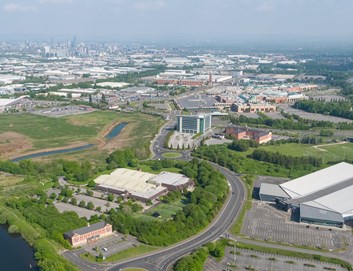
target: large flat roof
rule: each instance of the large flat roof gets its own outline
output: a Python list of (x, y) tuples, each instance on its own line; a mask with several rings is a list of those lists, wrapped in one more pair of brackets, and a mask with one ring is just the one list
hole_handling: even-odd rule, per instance
[(290, 197), (283, 191), (279, 185), (266, 183), (262, 183), (260, 187), (260, 189), (259, 193), (263, 195), (270, 195), (281, 198), (286, 198)]
[(158, 184), (163, 184), (167, 185), (178, 186), (186, 184), (190, 181), (190, 179), (184, 175), (176, 173), (166, 172), (161, 172), (160, 174), (155, 177), (151, 179), (151, 182), (154, 182)]
[(353, 165), (343, 162), (332, 166), (310, 174), (293, 180), (286, 183), (279, 185), (290, 197), (294, 199), (303, 197), (316, 192), (349, 180), (349, 179), (353, 178)]
[(102, 175), (95, 179), (95, 181), (100, 187), (110, 189), (114, 189), (122, 192), (127, 191), (131, 194), (140, 197), (148, 199), (162, 192), (167, 190), (166, 188), (158, 185), (153, 184), (146, 182), (148, 181), (156, 176), (156, 175), (144, 172), (122, 168), (119, 168), (113, 172), (109, 175)]
[(332, 211), (339, 213), (344, 217), (349, 217), (353, 216), (353, 197), (352, 199), (353, 191), (353, 185), (351, 185), (335, 192), (326, 195), (316, 199), (312, 201), (306, 202), (303, 204), (310, 206), (320, 208), (325, 210)]

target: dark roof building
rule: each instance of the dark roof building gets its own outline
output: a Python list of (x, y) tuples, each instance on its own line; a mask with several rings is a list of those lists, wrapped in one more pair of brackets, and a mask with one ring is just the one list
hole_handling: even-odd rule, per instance
[(88, 226), (77, 229), (64, 233), (64, 238), (69, 241), (70, 244), (74, 247), (80, 246), (85, 244), (94, 242), (99, 239), (101, 238), (112, 234), (112, 225), (109, 224), (105, 222), (100, 222), (90, 225), (89, 223)]

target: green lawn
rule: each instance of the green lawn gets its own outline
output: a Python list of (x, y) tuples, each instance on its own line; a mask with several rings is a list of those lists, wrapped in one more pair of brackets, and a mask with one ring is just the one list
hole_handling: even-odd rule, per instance
[(142, 244), (136, 247), (133, 247), (110, 256), (106, 258), (106, 261), (109, 262), (121, 261), (121, 260), (134, 257), (139, 255), (152, 252), (160, 248)]
[(167, 153), (163, 153), (162, 156), (165, 158), (170, 159), (174, 159), (182, 157), (182, 154), (175, 152), (165, 152)]
[[(174, 202), (168, 204), (166, 203), (161, 203), (154, 207), (150, 209), (145, 213), (140, 213), (134, 214), (134, 217), (139, 218), (143, 220), (149, 221), (152, 220), (165, 220), (169, 219), (185, 206), (187, 202), (185, 197), (182, 197), (181, 199)], [(155, 212), (158, 212), (161, 216), (160, 218), (156, 218), (151, 215)]]
[(261, 146), (260, 148), (268, 151), (279, 152), (283, 154), (294, 156), (310, 156), (323, 158), (325, 163), (329, 161), (337, 161), (344, 160), (344, 158), (349, 158), (353, 157), (353, 144), (351, 143), (330, 145), (318, 147), (314, 147), (314, 145), (301, 144), (293, 143), (284, 144), (273, 146)]

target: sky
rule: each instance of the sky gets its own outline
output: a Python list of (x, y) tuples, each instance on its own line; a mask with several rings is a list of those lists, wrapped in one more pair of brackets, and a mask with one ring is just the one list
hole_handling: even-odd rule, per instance
[(0, 0), (0, 39), (20, 40), (29, 39), (66, 39), (75, 36), (80, 40), (103, 41), (166, 41), (170, 40), (201, 41), (217, 40), (221, 41), (264, 40), (285, 40), (289, 41), (298, 39), (307, 40), (353, 40), (353, 0)]

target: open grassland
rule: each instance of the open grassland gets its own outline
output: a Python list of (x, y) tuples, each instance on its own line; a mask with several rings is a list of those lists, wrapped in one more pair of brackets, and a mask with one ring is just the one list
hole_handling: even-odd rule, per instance
[(167, 153), (163, 153), (162, 156), (165, 158), (170, 159), (174, 159), (182, 157), (182, 154), (175, 152), (165, 152)]
[[(108, 262), (115, 262), (123, 260), (137, 256), (155, 251), (160, 248), (156, 247), (143, 244), (130, 248), (117, 253), (110, 256), (106, 258), (107, 263)], [(95, 262), (96, 260), (97, 259), (88, 253), (84, 253), (80, 255), (81, 258), (87, 260), (91, 262)], [(142, 269), (137, 269), (135, 270), (144, 270)], [(130, 269), (134, 271), (135, 269)], [(127, 270), (131, 270), (129, 269), (127, 269)]]
[(8, 188), (12, 186), (16, 185), (22, 182), (23, 181), (23, 177), (15, 175), (4, 173), (0, 172), (0, 189)]
[[(149, 142), (157, 131), (159, 127), (163, 122), (162, 118), (138, 113), (119, 113), (108, 111), (96, 111), (91, 113), (58, 118), (54, 118), (29, 114), (0, 115), (0, 150), (1, 158), (12, 158), (25, 154), (56, 149), (66, 148), (79, 146), (87, 144), (95, 144), (100, 151), (106, 151), (110, 152), (117, 149), (126, 147), (143, 148), (148, 146)], [(117, 137), (109, 140), (104, 137), (114, 126), (121, 122), (127, 122), (129, 123)]]
[[(138, 213), (134, 214), (134, 217), (139, 218), (143, 220), (149, 221), (152, 220), (166, 220), (171, 219), (173, 215), (174, 215), (179, 211), (183, 209), (183, 207), (187, 204), (187, 200), (184, 196), (182, 198), (176, 201), (169, 203), (161, 203), (155, 206), (150, 209), (145, 213)], [(155, 212), (159, 213), (161, 217), (157, 218), (152, 216)]]
[(1, 203), (1, 199), (5, 199), (6, 198), (24, 196), (29, 194), (34, 191), (40, 186), (39, 182), (34, 182), (31, 180), (25, 180), (23, 176), (18, 175), (14, 175), (1, 172), (0, 173), (0, 205)]
[(133, 258), (135, 256), (142, 255), (140, 254), (150, 253), (154, 251), (159, 249), (158, 247), (148, 246), (150, 245), (141, 244), (141, 245), (122, 251), (114, 255), (110, 256), (105, 260), (108, 262), (113, 262), (118, 261), (129, 258)]
[(318, 145), (311, 145), (292, 143), (288, 144), (284, 144), (272, 146), (263, 146), (259, 148), (269, 151), (278, 152), (283, 154), (300, 157), (303, 156), (311, 156), (319, 158), (323, 158), (325, 163), (331, 161), (338, 161), (346, 159), (353, 159), (353, 143), (344, 143), (342, 144), (338, 143), (334, 144)]

